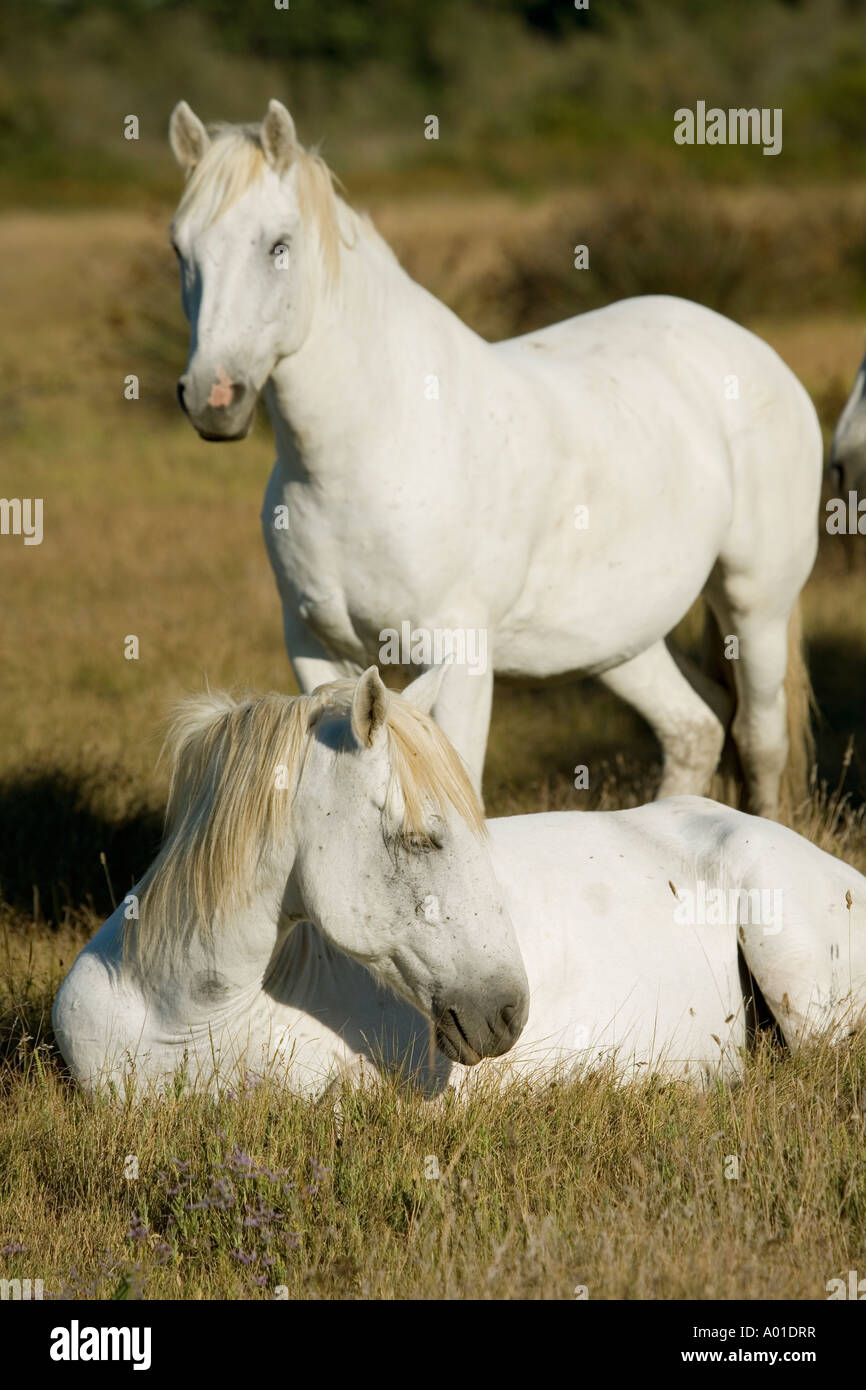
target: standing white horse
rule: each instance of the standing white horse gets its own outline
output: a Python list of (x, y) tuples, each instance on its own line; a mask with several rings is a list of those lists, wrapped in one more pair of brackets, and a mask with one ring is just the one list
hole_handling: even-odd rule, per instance
[[(271, 696), (238, 704), (221, 695), (190, 703), (177, 727), (166, 846), (134, 895), (141, 905), (137, 924), (120, 907), (81, 954), (57, 995), (52, 1020), (63, 1055), (81, 1082), (122, 1082), (129, 1065), (138, 1076), (164, 1082), (182, 1062), (189, 1076), (211, 1084), (237, 1070), (278, 1068), (290, 1088), (315, 1094), (348, 1067), (393, 1067), (435, 1086), (484, 1056), (510, 1053), (495, 1066), (541, 1078), (572, 1065), (611, 1065), (624, 1077), (651, 1068), (670, 1075), (732, 1074), (742, 1066), (756, 981), (790, 1048), (826, 1032), (836, 1042), (861, 1023), (866, 1005), (866, 879), (788, 829), (699, 798), (683, 797), (623, 812), (529, 815), (488, 822), (485, 835), (473, 789), (453, 749), (424, 710), (386, 691), (373, 667), (356, 684), (344, 681), (306, 697)], [(408, 688), (409, 698), (430, 706), (439, 675), (431, 671)], [(441, 1060), (427, 1069), (427, 1022), (412, 1004), (434, 1019)]]
[(433, 711), (481, 785), (494, 675), (541, 679), (575, 671), (593, 674), (647, 718), (664, 750), (661, 796), (705, 791), (720, 756), (730, 701), (720, 685), (684, 671), (665, 639), (701, 593), (714, 623), (716, 664), (731, 673), (737, 696), (733, 725), (752, 810), (775, 815), (786, 758), (803, 773), (808, 735), (808, 683), (800, 649), (797, 600), (815, 557), (823, 447), (814, 408), (797, 379), (765, 342), (704, 307), (667, 297), (634, 298), (510, 341), (489, 345), (407, 275), (376, 231), (337, 197), (326, 165), (299, 145), (289, 112), (272, 100), (261, 126), (217, 128), (213, 139), (185, 102), (171, 113), (171, 148), (190, 177), (172, 226), (192, 347), (178, 393), (184, 409), (204, 439), (243, 439), (263, 390), (278, 448), (262, 512), (265, 539), (283, 604), (286, 644), (302, 692), (380, 659), (386, 634), (407, 631), (415, 647), (410, 659), (432, 665), (436, 644), (486, 643), (486, 661), (462, 664)]

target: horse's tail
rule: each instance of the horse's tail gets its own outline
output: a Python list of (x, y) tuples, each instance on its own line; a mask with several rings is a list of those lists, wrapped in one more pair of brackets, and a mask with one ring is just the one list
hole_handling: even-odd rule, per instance
[(786, 674), (784, 687), (787, 713), (788, 755), (782, 781), (781, 798), (783, 809), (790, 815), (808, 796), (810, 777), (815, 758), (815, 742), (811, 716), (817, 707), (806, 661), (802, 629), (801, 607), (799, 599), (791, 612), (788, 627), (788, 648)]
[[(799, 599), (790, 614), (787, 637), (787, 662), (784, 689), (786, 698), (788, 753), (780, 791), (780, 805), (786, 818), (807, 798), (815, 750), (812, 717), (816, 704), (805, 658)], [(724, 657), (724, 638), (709, 605), (705, 604), (701, 663), (704, 674), (728, 691), (732, 709), (737, 705), (732, 662)], [(729, 737), (719, 770), (722, 783), (721, 797), (735, 804), (742, 799), (743, 777), (742, 768), (733, 742)]]

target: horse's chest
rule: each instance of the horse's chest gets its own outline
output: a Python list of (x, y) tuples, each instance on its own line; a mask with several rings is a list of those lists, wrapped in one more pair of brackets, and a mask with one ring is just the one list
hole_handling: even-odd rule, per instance
[(364, 659), (379, 646), (378, 633), (391, 619), (390, 569), (381, 552), (377, 555), (369, 545), (357, 546), (323, 527), (317, 513), (314, 524), (298, 526), (290, 536), (266, 535), (269, 554), (283, 597), (303, 625), (333, 656), (353, 661)]

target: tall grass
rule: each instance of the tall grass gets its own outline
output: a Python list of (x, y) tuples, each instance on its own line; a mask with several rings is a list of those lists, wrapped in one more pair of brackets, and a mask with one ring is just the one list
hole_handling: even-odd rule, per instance
[(391, 1083), (313, 1103), (297, 1100), (258, 1077), (216, 1098), (176, 1095), (118, 1105), (87, 1099), (64, 1081), (48, 1043), (32, 1038), (22, 1042), (0, 1073), (0, 1269), (5, 1277), (43, 1277), (47, 1294), (64, 1297), (519, 1298), (822, 1298), (829, 1280), (866, 1265), (866, 1049), (862, 1040), (837, 1053), (818, 1046), (792, 1060), (763, 1037), (739, 1085), (696, 1089), (651, 1078), (623, 1088), (602, 1072), (534, 1090), (520, 1082), (498, 1089), (481, 1075), (467, 1101), (446, 1096), (431, 1104)]

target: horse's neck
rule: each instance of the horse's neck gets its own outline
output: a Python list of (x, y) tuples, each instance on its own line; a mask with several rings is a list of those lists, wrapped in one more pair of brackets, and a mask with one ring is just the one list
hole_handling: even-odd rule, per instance
[(350, 1009), (359, 978), (372, 982), (364, 968), (332, 947), (314, 924), (307, 920), (298, 920), (284, 933), (273, 954), (263, 980), (263, 987), (277, 1004), (300, 1010), (310, 1009), (315, 1013), (321, 1011), (322, 1001), (337, 1002)]
[(272, 960), (279, 951), (290, 925), (280, 920), (279, 896), (272, 892), (259, 892), (241, 909), (217, 920), (207, 932), (193, 925), (178, 939), (166, 940), (164, 949), (149, 954), (141, 982), (147, 995), (170, 1016), (176, 1013), (192, 1020), (199, 1016), (228, 1015), (246, 1010), (259, 992)]
[(282, 461), (305, 470), (321, 467), (349, 440), (353, 451), (363, 452), (365, 436), (381, 437), (382, 419), (394, 414), (395, 402), (422, 397), (426, 380), (466, 352), (475, 350), (481, 340), (444, 305), (411, 279), (378, 236), (343, 207), (340, 216), (354, 219), (343, 226), (351, 245), (341, 243), (339, 272), (331, 289), (320, 292), (307, 339), (297, 352), (279, 363), (264, 392)]

